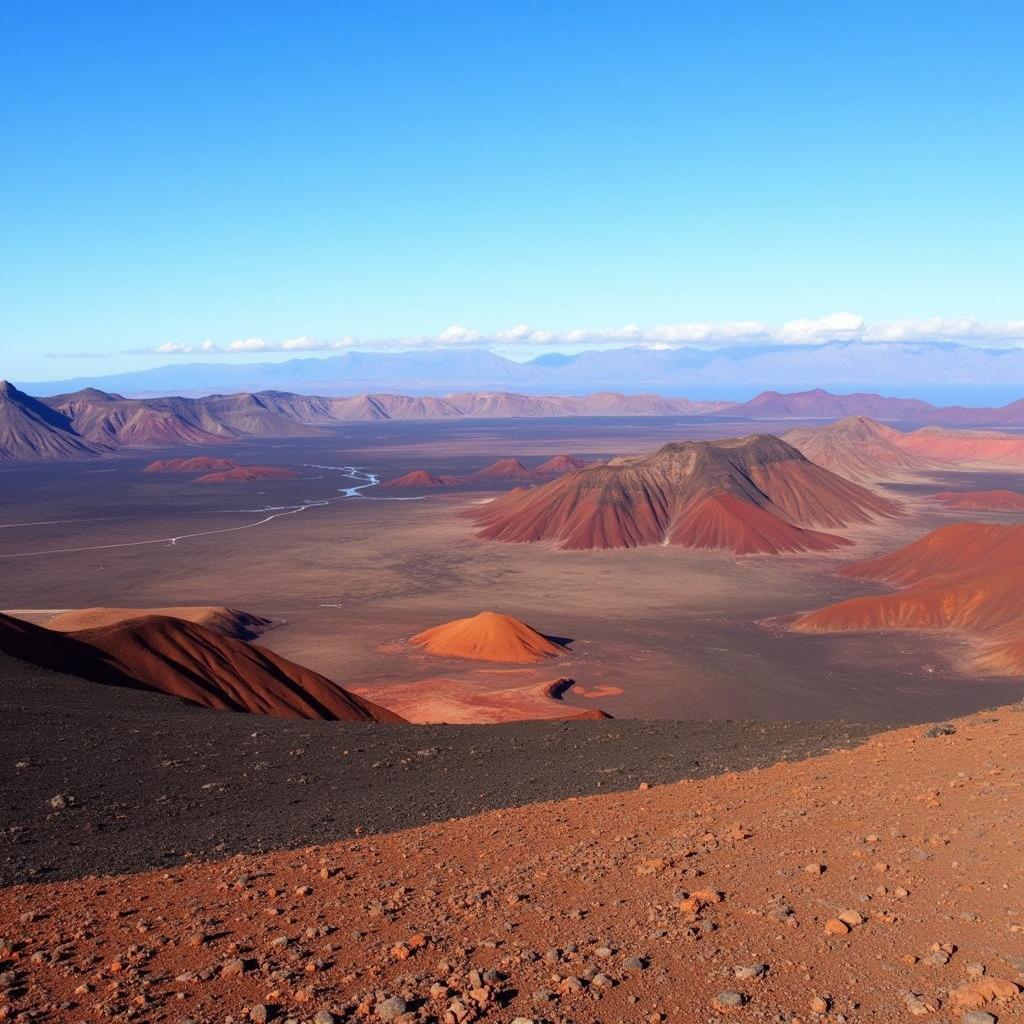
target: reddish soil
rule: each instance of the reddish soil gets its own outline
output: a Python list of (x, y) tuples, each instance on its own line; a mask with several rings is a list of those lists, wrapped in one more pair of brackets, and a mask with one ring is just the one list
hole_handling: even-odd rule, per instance
[(740, 554), (828, 550), (849, 543), (844, 538), (819, 532), (817, 526), (832, 529), (900, 513), (899, 505), (812, 463), (784, 441), (767, 434), (715, 442), (691, 441), (668, 444), (652, 455), (618, 458), (607, 464), (585, 467), (531, 491), (517, 490), (466, 513), (481, 526), (480, 538), (513, 542), (552, 540), (562, 549), (619, 548), (658, 544), (727, 549)]
[(919, 726), (876, 736), (857, 749), (751, 772), (624, 793), (527, 806), (344, 843), (131, 875), (8, 888), (0, 893), (0, 956), (7, 983), (0, 1002), (8, 1019), (29, 1012), (57, 1022), (128, 1016), (149, 1020), (264, 1020), (471, 1021), (475, 1020), (646, 1021), (700, 1024), (719, 1019), (800, 1022), (900, 1021), (919, 1016), (960, 1023), (971, 1009), (990, 1013), (1002, 1024), (1023, 1022), (1024, 919), (1019, 902), (1024, 862), (1017, 854), (1024, 825), (1024, 717), (1008, 709), (971, 716), (931, 736)]
[(981, 523), (960, 523), (938, 529), (914, 542), (880, 558), (858, 562), (844, 568), (842, 575), (882, 582), (901, 588), (896, 593), (853, 598), (800, 617), (792, 628), (807, 632), (840, 632), (874, 630), (959, 630), (983, 642), (980, 664), (998, 674), (1024, 674), (1024, 644), (1020, 639), (1024, 618), (1024, 525), (1001, 525)]
[(411, 637), (410, 641), (436, 656), (509, 663), (525, 663), (542, 661), (565, 653), (565, 647), (514, 617), (485, 610), (473, 617), (455, 620), (433, 627)]
[[(512, 672), (501, 675), (483, 670), (467, 676), (431, 678), (414, 682), (377, 685), (370, 688), (355, 688), (357, 693), (383, 702), (408, 722), (419, 724), (485, 725), (528, 721), (610, 719), (608, 712), (595, 708), (577, 708), (564, 704), (562, 696), (575, 688), (574, 680), (567, 678), (538, 682), (535, 673)], [(614, 687), (606, 691), (580, 694), (587, 697), (613, 696)]]
[(230, 470), (240, 467), (237, 462), (227, 459), (202, 456), (187, 458), (178, 458), (167, 460), (158, 460), (151, 463), (144, 468), (143, 472), (150, 473), (205, 473)]
[(940, 492), (931, 496), (941, 502), (949, 509), (960, 511), (1024, 512), (1024, 493), (1000, 489), (998, 490), (958, 492)]
[(241, 712), (278, 717), (350, 721), (402, 721), (400, 717), (344, 689), (324, 677), (258, 646), (220, 634), (199, 624), (165, 616), (150, 615), (71, 633), (58, 633), (0, 613), (0, 651), (44, 667), (81, 676), (96, 683), (142, 689), (180, 698), (208, 709)]
[(196, 478), (195, 483), (207, 484), (280, 479), (297, 479), (301, 474), (287, 468), (268, 466), (240, 466), (230, 470), (208, 473)]

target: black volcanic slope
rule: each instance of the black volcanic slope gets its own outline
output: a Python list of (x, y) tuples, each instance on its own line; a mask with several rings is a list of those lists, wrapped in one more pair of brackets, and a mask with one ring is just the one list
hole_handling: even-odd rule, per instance
[(137, 870), (251, 851), (331, 842), (365, 832), (389, 831), (506, 806), (709, 775), (803, 757), (861, 741), (881, 726), (836, 722), (756, 723), (730, 722), (541, 722), (487, 726), (417, 726), (287, 720), (202, 710), (169, 697), (99, 686), (0, 654), (0, 884)]

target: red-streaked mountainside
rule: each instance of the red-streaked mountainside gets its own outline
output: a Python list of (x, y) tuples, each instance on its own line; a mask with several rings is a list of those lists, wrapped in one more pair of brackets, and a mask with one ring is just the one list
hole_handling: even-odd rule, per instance
[(346, 690), (322, 676), (284, 658), (263, 647), (223, 635), (194, 622), (166, 616), (150, 615), (71, 633), (56, 632), (0, 613), (0, 650), (26, 661), (102, 684), (147, 690), (177, 697), (211, 710), (245, 712), (276, 717), (350, 721), (403, 721), (398, 716)]
[(767, 434), (743, 438), (704, 442), (688, 441), (669, 444), (653, 454), (615, 459), (609, 464), (585, 467), (532, 490), (519, 489), (465, 513), (480, 525), (479, 538), (512, 542), (553, 541), (562, 549), (619, 548), (658, 544), (732, 551), (741, 554), (830, 550), (850, 542), (845, 538), (821, 532), (817, 528), (835, 529), (900, 513), (898, 505), (813, 463), (781, 439)]
[(103, 445), (94, 444), (79, 434), (67, 416), (19, 390), (5, 381), (0, 381), (0, 460), (81, 458), (99, 455), (105, 450)]
[(484, 611), (472, 617), (450, 621), (426, 630), (412, 637), (410, 642), (422, 647), (429, 653), (440, 656), (476, 660), (515, 663), (537, 662), (565, 653), (564, 647), (519, 619), (491, 611)]
[(979, 661), (994, 673), (1024, 674), (1024, 585), (1024, 526), (971, 522), (942, 527), (889, 554), (847, 566), (841, 572), (849, 577), (886, 583), (899, 589), (894, 593), (853, 598), (797, 618), (792, 628), (804, 632), (838, 632), (884, 630), (960, 630), (986, 643)]
[(875, 481), (942, 468), (940, 463), (925, 456), (906, 451), (902, 446), (905, 434), (865, 416), (853, 416), (819, 427), (795, 428), (782, 435), (783, 440), (790, 444), (811, 461), (849, 479)]
[(232, 460), (203, 456), (154, 461), (145, 467), (143, 472), (150, 473), (179, 473), (183, 474), (217, 472), (237, 468), (240, 464)]
[(1024, 512), (1024, 493), (1000, 489), (995, 490), (956, 492), (940, 492), (930, 496), (941, 503), (947, 508), (959, 511)]

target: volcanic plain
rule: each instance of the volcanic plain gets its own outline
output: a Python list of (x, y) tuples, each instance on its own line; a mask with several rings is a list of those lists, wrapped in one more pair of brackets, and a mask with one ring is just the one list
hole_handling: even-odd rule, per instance
[[(243, 465), (276, 466), (297, 476), (197, 485), (198, 474), (145, 472), (155, 453), (125, 450), (99, 460), (5, 464), (0, 470), (0, 569), (4, 576), (3, 609), (40, 623), (62, 611), (114, 606), (165, 608), (188, 604), (238, 608), (276, 623), (259, 641), (272, 651), (386, 707), (389, 694), (448, 692), (447, 721), (492, 721), (473, 712), (481, 691), (522, 689), (525, 703), (536, 705), (538, 688), (570, 678), (551, 714), (601, 711), (617, 718), (933, 720), (1015, 700), (1024, 693), (1020, 678), (970, 675), (969, 638), (948, 633), (799, 634), (786, 625), (801, 614), (881, 589), (877, 584), (836, 574), (844, 564), (887, 553), (939, 527), (979, 513), (952, 512), (930, 497), (937, 492), (1019, 487), (1019, 475), (1005, 471), (939, 472), (878, 483), (876, 494), (899, 503), (904, 513), (842, 528), (843, 547), (823, 552), (748, 556), (659, 545), (623, 550), (560, 551), (553, 544), (482, 541), (467, 514), (523, 483), (476, 476), (499, 459), (516, 459), (531, 471), (561, 453), (588, 462), (653, 451), (670, 441), (784, 432), (778, 422), (639, 417), (632, 419), (524, 420), (353, 424), (333, 429), (328, 436), (218, 444), (217, 457)], [(512, 616), (565, 643), (563, 655), (541, 665), (503, 665), (431, 655), (410, 640), (427, 629), (487, 611)], [(373, 487), (421, 470), (461, 482), (441, 487)], [(195, 457), (195, 449), (161, 450), (159, 459)], [(988, 513), (983, 518), (1009, 522), (1014, 516)]]

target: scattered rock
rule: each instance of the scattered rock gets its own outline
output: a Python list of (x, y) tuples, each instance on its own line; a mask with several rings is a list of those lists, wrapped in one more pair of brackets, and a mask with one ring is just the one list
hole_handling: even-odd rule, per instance
[(988, 977), (984, 977), (957, 988), (950, 993), (950, 1001), (953, 1006), (963, 1009), (972, 1009), (980, 1007), (995, 1000), (1004, 1000), (1014, 997), (1021, 991), (1020, 986), (1009, 980)]
[(730, 990), (718, 992), (713, 1002), (717, 1008), (729, 1009), (733, 1009), (741, 1007), (745, 1004), (746, 998), (742, 993)]
[(938, 1011), (940, 1005), (938, 1001), (921, 995), (916, 993), (909, 992), (904, 995), (904, 1001), (907, 1009), (912, 1016), (923, 1016)]
[(736, 978), (740, 980), (748, 980), (759, 977), (766, 973), (768, 969), (768, 965), (763, 963), (748, 965), (738, 965), (733, 968), (733, 973)]
[(408, 1011), (408, 1005), (406, 1000), (398, 996), (391, 996), (376, 1004), (375, 1010), (376, 1016), (381, 1020), (387, 1022), (393, 1021)]
[(226, 962), (222, 967), (220, 973), (220, 977), (226, 979), (240, 977), (249, 971), (250, 965), (247, 961), (241, 958), (235, 958)]

